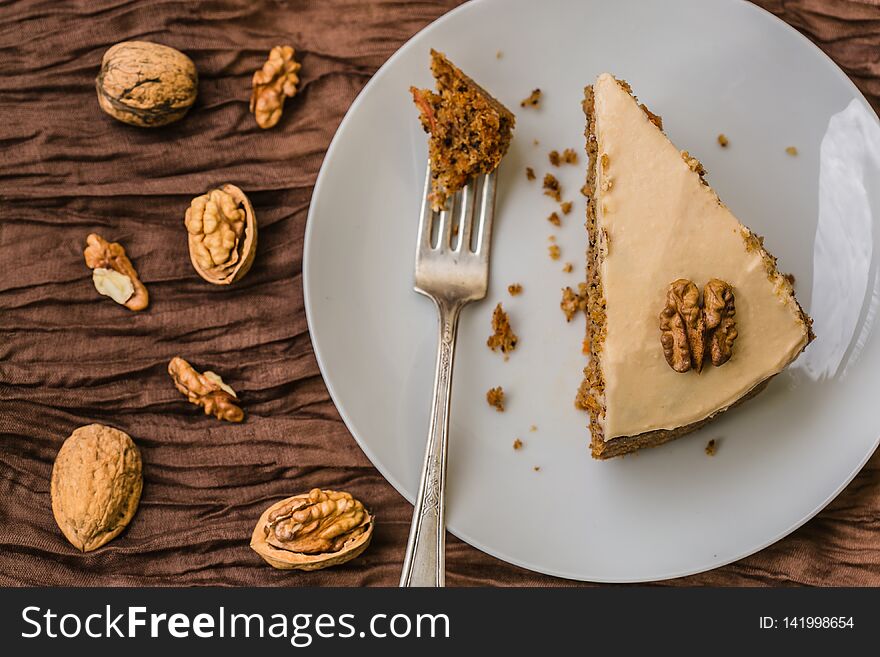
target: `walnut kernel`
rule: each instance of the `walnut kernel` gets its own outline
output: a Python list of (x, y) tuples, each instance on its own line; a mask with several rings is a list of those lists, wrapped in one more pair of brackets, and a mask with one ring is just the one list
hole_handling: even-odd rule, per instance
[(214, 284), (227, 285), (239, 280), (249, 271), (255, 256), (257, 236), (256, 216), (250, 203), (243, 191), (229, 183), (193, 199), (186, 213), (185, 218), (191, 262), (201, 277)]
[(99, 293), (109, 297), (133, 311), (142, 311), (149, 305), (149, 295), (121, 244), (108, 242), (98, 235), (93, 233), (87, 236), (87, 246), (83, 253), (86, 264), (93, 272), (93, 283)]
[(295, 60), (295, 50), (290, 46), (276, 46), (271, 50), (268, 58), (260, 70), (254, 73), (252, 84), (253, 88), (250, 104), (250, 111), (254, 114), (257, 124), (264, 129), (268, 129), (276, 125), (281, 117), (285, 99), (296, 94), (299, 81), (297, 73), (302, 65)]
[(344, 563), (360, 555), (370, 543), (374, 525), (373, 517), (360, 501), (352, 497), (349, 493), (315, 488), (308, 493), (290, 497), (270, 506), (261, 516), (252, 534), (250, 545), (266, 562), (278, 569), (316, 570)]
[(221, 420), (226, 420), (232, 422), (241, 422), (244, 418), (244, 412), (238, 405), (238, 399), (236, 393), (215, 373), (208, 371), (202, 374), (197, 371), (185, 360), (179, 357), (175, 357), (169, 362), (168, 371), (174, 382), (176, 388), (192, 403), (203, 407), (205, 414), (214, 416)]

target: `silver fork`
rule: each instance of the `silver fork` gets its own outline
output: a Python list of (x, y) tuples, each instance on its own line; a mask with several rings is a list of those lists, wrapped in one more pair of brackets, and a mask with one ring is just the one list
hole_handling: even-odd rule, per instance
[(496, 186), (496, 172), (474, 178), (451, 200), (450, 207), (439, 213), (433, 211), (429, 200), (431, 173), (429, 166), (426, 177), (418, 237), (415, 267), (415, 290), (435, 301), (439, 316), (439, 341), (429, 430), (420, 484), (409, 536), (400, 584), (404, 587), (445, 586), (445, 486), (452, 375), (458, 322), (461, 310), (467, 303), (484, 298), (487, 291), (490, 249)]

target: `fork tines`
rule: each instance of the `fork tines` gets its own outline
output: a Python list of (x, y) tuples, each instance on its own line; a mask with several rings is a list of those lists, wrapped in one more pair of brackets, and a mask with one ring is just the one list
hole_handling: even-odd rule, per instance
[(470, 179), (466, 186), (448, 199), (444, 210), (437, 212), (433, 210), (429, 197), (431, 190), (431, 172), (429, 167), (426, 175), (418, 238), (419, 252), (434, 251), (477, 255), (482, 259), (487, 258), (491, 237), (496, 177), (496, 172), (480, 175)]

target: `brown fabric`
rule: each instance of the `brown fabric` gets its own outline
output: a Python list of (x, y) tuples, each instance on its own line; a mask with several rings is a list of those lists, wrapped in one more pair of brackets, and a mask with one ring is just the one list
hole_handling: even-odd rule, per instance
[[(318, 372), (304, 318), (301, 278), (302, 241), (310, 193), (325, 150), (346, 109), (373, 72), (410, 36), (457, 2), (237, 0), (138, 2), (131, 0), (21, 0), (0, 9), (0, 409), (0, 585), (396, 585), (412, 510), (369, 463), (339, 419)], [(841, 496), (808, 525), (771, 547), (741, 562), (672, 584), (880, 584), (880, 457), (876, 456)], [(75, 427), (91, 422), (107, 423), (129, 432), (140, 447), (146, 467), (141, 508), (127, 531), (98, 552), (82, 556), (62, 539), (49, 510), (49, 475), (60, 443)], [(365, 501), (379, 519), (373, 544), (363, 557), (343, 567), (312, 573), (283, 573), (269, 568), (246, 546), (254, 521), (271, 502), (316, 486), (344, 489)], [(199, 101), (185, 121), (156, 131), (128, 128), (99, 113), (92, 83), (102, 54), (114, 41), (150, 38), (182, 49), (195, 60), (201, 76)], [(211, 287), (195, 276), (188, 260), (182, 217), (191, 197), (226, 181), (248, 190), (260, 221), (260, 245), (254, 270), (230, 290)], [(880, 96), (880, 9), (873, 3), (818, 0), (763, 1), (766, 6), (807, 33), (842, 64), (877, 107)], [(151, 308), (138, 316), (96, 296), (81, 256), (85, 237), (91, 230), (123, 243), (151, 293)], [(250, 77), (273, 46), (287, 41), (298, 48), (303, 86), (274, 130), (260, 131), (248, 113)], [(176, 354), (222, 375), (242, 395), (249, 419), (242, 425), (219, 423), (185, 402), (164, 370)], [(566, 582), (516, 569), (451, 538), (448, 549), (449, 585), (558, 585)]]

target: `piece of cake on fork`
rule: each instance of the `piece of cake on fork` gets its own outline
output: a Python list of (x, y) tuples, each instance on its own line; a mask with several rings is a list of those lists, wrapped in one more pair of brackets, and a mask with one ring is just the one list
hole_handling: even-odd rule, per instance
[(441, 210), (450, 196), (463, 187), (472, 176), (489, 173), (497, 167), (509, 147), (515, 122), (515, 116), (505, 107), (448, 60), (445, 55), (431, 49), (431, 68), (436, 84), (436, 91), (411, 87), (412, 98), (419, 110), (421, 124), (429, 136), (429, 157), (432, 173), (432, 203), (435, 210)]

